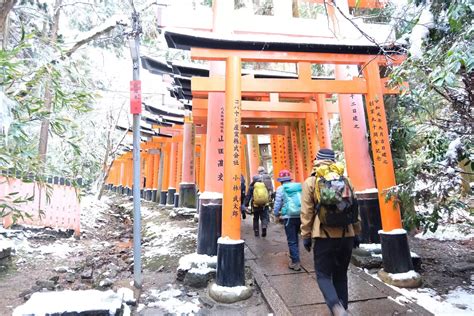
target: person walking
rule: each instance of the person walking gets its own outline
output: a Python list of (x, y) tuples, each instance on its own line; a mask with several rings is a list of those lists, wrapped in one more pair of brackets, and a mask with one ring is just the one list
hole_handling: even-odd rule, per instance
[(246, 208), (244, 204), (245, 200), (246, 190), (246, 184), (244, 176), (241, 173), (241, 207), (242, 219), (246, 219)]
[(283, 170), (279, 172), (278, 180), (282, 185), (276, 190), (276, 194), (274, 208), (274, 214), (277, 219), (282, 218), (283, 220), (289, 250), (290, 258), (289, 269), (297, 271), (301, 270), (300, 264), (299, 247), (299, 236), (301, 222), (300, 218), (301, 200), (301, 196), (302, 188), (301, 183), (296, 183), (292, 182), (291, 173), (287, 170)]
[(264, 167), (260, 166), (257, 168), (258, 174), (253, 177), (248, 190), (245, 200), (245, 205), (247, 208), (252, 201), (251, 209), (254, 216), (253, 219), (253, 223), (254, 235), (259, 238), (260, 234), (260, 222), (261, 220), (262, 237), (266, 237), (269, 220), (269, 213), (270, 197), (274, 191), (272, 179), (266, 171)]
[(358, 205), (353, 193), (349, 180), (343, 176), (344, 166), (340, 163), (336, 163), (334, 151), (330, 149), (320, 149), (314, 162), (314, 166), (311, 176), (305, 180), (302, 186), (301, 233), (305, 249), (310, 252), (314, 243), (313, 252), (316, 275), (318, 285), (332, 314), (338, 316), (347, 315), (348, 301), (348, 282), (347, 273), (353, 247), (358, 247), (358, 238), (354, 237), (360, 233), (360, 224), (358, 216)]

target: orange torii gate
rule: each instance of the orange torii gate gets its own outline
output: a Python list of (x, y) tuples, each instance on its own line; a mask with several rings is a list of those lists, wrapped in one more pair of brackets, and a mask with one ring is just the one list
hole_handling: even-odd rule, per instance
[[(383, 100), (384, 89), (380, 78), (379, 63), (387, 62), (378, 56), (364, 55), (352, 55), (309, 53), (304, 54), (288, 52), (284, 54), (264, 51), (233, 51), (192, 48), (191, 55), (193, 59), (219, 60), (227, 60), (228, 73), (226, 73), (226, 106), (232, 114), (226, 115), (226, 135), (232, 135), (228, 130), (234, 130), (237, 118), (240, 119), (241, 115), (240, 99), (244, 88), (256, 92), (276, 91), (269, 88), (273, 83), (266, 81), (252, 80), (252, 87), (245, 85), (247, 78), (240, 78), (240, 65), (242, 61), (277, 62), (284, 62), (304, 59), (308, 62), (331, 62), (341, 64), (354, 64), (363, 66), (364, 79), (350, 80), (336, 80), (329, 84), (323, 83), (317, 84), (308, 80), (305, 82), (321, 93), (365, 94), (367, 100), (369, 128), (373, 144), (372, 148), (373, 152), (383, 230), (388, 233), (385, 237), (390, 240), (390, 236), (399, 236), (404, 234), (393, 234), (393, 232), (402, 228), (400, 212), (397, 206), (392, 199), (385, 201), (385, 190), (395, 185), (395, 181)], [(237, 210), (232, 202), (239, 198), (232, 189), (235, 184), (233, 180), (224, 190), (223, 228), (222, 233), (232, 239), (240, 239), (240, 222)], [(221, 86), (219, 78), (193, 78), (193, 83), (197, 82), (198, 91), (209, 90), (219, 91), (215, 86)], [(308, 91), (299, 80), (289, 81), (284, 85), (276, 84), (287, 92), (291, 92), (292, 87), (299, 93)], [(225, 157), (226, 161), (232, 161), (232, 157), (239, 154), (238, 150), (231, 149), (226, 145)], [(228, 179), (235, 179), (239, 172), (231, 165), (224, 176)], [(408, 255), (403, 265), (409, 265), (406, 260), (411, 260)], [(397, 58), (392, 61), (402, 62), (403, 58)], [(401, 259), (403, 254), (395, 254)], [(390, 248), (386, 252), (390, 253)]]
[[(279, 92), (281, 96), (313, 95), (314, 100), (307, 101), (322, 104), (320, 95), (335, 93), (343, 95), (364, 95), (370, 106), (368, 116), (371, 138), (376, 146), (372, 146), (376, 168), (377, 183), (382, 216), (383, 230), (392, 234), (382, 234), (384, 264), (395, 272), (406, 272), (411, 265), (405, 232), (398, 231), (401, 227), (400, 211), (391, 200), (385, 202), (383, 195), (385, 189), (395, 184), (383, 104), (383, 94), (397, 92), (386, 87), (378, 72), (379, 64), (400, 63), (404, 57), (395, 55), (388, 59), (378, 55), (381, 49), (366, 40), (364, 44), (347, 44), (334, 38), (334, 30), (317, 27), (313, 21), (291, 18), (291, 13), (286, 20), (279, 17), (251, 17), (247, 19), (230, 18), (232, 9), (228, 1), (213, 1), (213, 15), (203, 16), (199, 19), (175, 19), (172, 14), (160, 14), (160, 25), (202, 30), (200, 35), (166, 31), (165, 37), (172, 48), (191, 48), (192, 59), (211, 60), (211, 78), (193, 78), (193, 97), (204, 97), (209, 93), (209, 112), (207, 118), (207, 138), (215, 134), (224, 144), (224, 150), (211, 143), (207, 144), (208, 153), (214, 154), (209, 148), (222, 150), (225, 171), (222, 234), (231, 241), (219, 243), (217, 285), (232, 286), (243, 284), (243, 243), (240, 239), (240, 197), (236, 192), (241, 169), (237, 157), (241, 158), (241, 126), (243, 119), (256, 123), (276, 123), (277, 118), (269, 118), (255, 112), (258, 117), (244, 118), (245, 112), (241, 112), (242, 98), (268, 97), (272, 93)], [(307, 78), (273, 80), (241, 77), (241, 64), (243, 62), (273, 62), (306, 63), (306, 74), (312, 63), (360, 66), (363, 70), (364, 78), (346, 78), (352, 74), (338, 71), (336, 80), (312, 80)], [(361, 138), (355, 142), (347, 141), (349, 134), (357, 129), (354, 117), (365, 119), (364, 114), (359, 111), (352, 116), (352, 125), (348, 130), (349, 121), (342, 117), (344, 143), (345, 147), (357, 146)], [(247, 44), (241, 34), (287, 35), (288, 43), (273, 43), (267, 38)], [(356, 177), (355, 186), (362, 189), (371, 187), (366, 174)], [(360, 7), (378, 7), (381, 2), (369, 1), (360, 1)], [(235, 258), (225, 272), (220, 258), (226, 255), (226, 259)], [(328, 136), (328, 131), (323, 124), (318, 124), (318, 134)], [(376, 36), (385, 39), (384, 26), (377, 26)], [(283, 141), (285, 152), (292, 150), (299, 152), (300, 148), (292, 148), (290, 143)], [(358, 111), (361, 104), (351, 99), (350, 107)], [(392, 244), (397, 244), (404, 252), (394, 254)], [(348, 165), (349, 175), (362, 171)], [(281, 6), (289, 5), (292, 1), (278, 1), (274, 5)], [(330, 138), (326, 137), (320, 141), (325, 146), (330, 146)], [(209, 35), (208, 31), (221, 32), (217, 39)], [(304, 37), (308, 42), (301, 41), (297, 43), (291, 37)], [(344, 45), (351, 46), (345, 52), (337, 50)], [(233, 30), (234, 34), (231, 40), (221, 35), (229, 35)], [(219, 117), (223, 118), (220, 122), (220, 129), (210, 126), (219, 124)], [(367, 158), (360, 156), (354, 163)], [(402, 260), (392, 263), (395, 256)], [(317, 144), (312, 143), (310, 148), (317, 148)], [(314, 38), (325, 43), (315, 43)], [(209, 162), (216, 158), (207, 156)], [(349, 5), (358, 6), (353, 0)], [(339, 108), (346, 106), (339, 101)], [(224, 77), (223, 60), (226, 68)], [(286, 135), (295, 134), (289, 130)], [(216, 45), (216, 40), (223, 42)]]

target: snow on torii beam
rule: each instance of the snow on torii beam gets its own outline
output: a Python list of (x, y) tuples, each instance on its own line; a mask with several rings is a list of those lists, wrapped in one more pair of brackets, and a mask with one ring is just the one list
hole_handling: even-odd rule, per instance
[(237, 50), (215, 49), (191, 47), (191, 58), (194, 60), (214, 60), (212, 61), (224, 60), (232, 56), (239, 56), (243, 62), (268, 62), (293, 63), (306, 62), (322, 64), (335, 64), (358, 65), (364, 65), (370, 62), (376, 62), (379, 64), (391, 64), (395, 65), (400, 64), (406, 59), (406, 55), (399, 55), (395, 54), (389, 56), (366, 54), (334, 53), (312, 52), (287, 52), (279, 51), (257, 50)]

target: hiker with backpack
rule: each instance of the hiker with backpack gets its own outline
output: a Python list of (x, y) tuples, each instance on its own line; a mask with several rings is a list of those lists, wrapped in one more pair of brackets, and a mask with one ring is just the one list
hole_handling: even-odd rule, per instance
[(253, 177), (248, 190), (245, 200), (245, 205), (247, 208), (252, 201), (251, 209), (254, 216), (253, 219), (253, 227), (255, 236), (259, 238), (260, 232), (260, 222), (261, 220), (262, 233), (262, 237), (266, 237), (269, 220), (269, 213), (268, 213), (270, 202), (270, 198), (273, 191), (273, 185), (271, 177), (269, 176), (264, 167), (261, 166), (257, 168), (258, 174)]
[(355, 236), (360, 233), (360, 224), (358, 216), (358, 205), (354, 195), (352, 187), (349, 181), (344, 175), (344, 165), (336, 162), (334, 152), (330, 149), (320, 149), (314, 162), (314, 166), (311, 176), (305, 180), (302, 187), (301, 218), (301, 233), (305, 249), (310, 252), (313, 244), (313, 254), (318, 286), (323, 294), (326, 303), (333, 315), (347, 315), (348, 301), (348, 282), (347, 273), (353, 247), (358, 247), (358, 240)]
[(289, 249), (290, 259), (291, 259), (288, 268), (297, 271), (301, 271), (299, 252), (299, 234), (301, 222), (300, 218), (301, 200), (301, 196), (302, 188), (301, 183), (292, 182), (291, 173), (287, 170), (283, 170), (279, 172), (278, 180), (282, 185), (276, 190), (276, 194), (274, 208), (274, 214), (277, 219), (282, 218), (283, 220)]

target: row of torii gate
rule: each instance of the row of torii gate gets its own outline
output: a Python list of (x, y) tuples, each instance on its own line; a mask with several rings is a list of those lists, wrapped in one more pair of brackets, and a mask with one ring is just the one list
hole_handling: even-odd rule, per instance
[[(292, 0), (274, 0), (275, 17), (252, 17), (246, 20), (239, 19), (231, 1), (219, 0), (213, 2), (212, 14), (193, 20), (188, 19), (181, 7), (177, 16), (173, 7), (159, 11), (160, 27), (166, 27), (165, 35), (169, 48), (190, 49), (192, 59), (209, 61), (209, 76), (194, 76), (203, 71), (198, 67), (191, 71), (192, 78), (180, 75), (176, 71), (170, 71), (182, 97), (192, 98), (192, 112), (185, 116), (184, 124), (171, 127), (153, 126), (172, 137), (153, 137), (141, 145), (144, 198), (174, 205), (176, 192), (179, 197), (175, 206), (196, 208), (196, 191), (201, 192), (198, 199), (200, 217), (198, 235), (198, 253), (218, 256), (217, 284), (230, 287), (244, 285), (244, 242), (241, 238), (241, 216), (240, 175), (244, 174), (248, 178), (255, 173), (259, 163), (257, 134), (270, 134), (273, 170), (275, 176), (282, 169), (291, 169), (296, 181), (302, 182), (310, 173), (313, 160), (319, 148), (331, 148), (329, 117), (339, 112), (347, 171), (356, 191), (361, 192), (377, 189), (383, 232), (380, 233), (385, 271), (392, 273), (406, 272), (413, 269), (406, 234), (403, 229), (399, 207), (392, 199), (386, 199), (384, 191), (395, 185), (395, 179), (383, 95), (400, 93), (401, 88), (392, 89), (385, 86), (387, 79), (380, 76), (380, 66), (400, 64), (405, 58), (396, 52), (382, 54), (382, 48), (365, 40), (335, 39), (348, 32), (345, 18), (340, 16), (343, 11), (348, 15), (350, 6), (380, 7), (382, 1), (326, 1), (330, 20), (331, 36), (324, 36), (324, 30), (307, 29), (309, 21), (290, 17)], [(108, 181), (112, 186), (131, 189), (132, 183), (132, 152), (115, 159)], [(297, 75), (252, 73), (242, 70), (242, 63), (293, 63), (297, 65)], [(335, 64), (335, 78), (313, 78), (312, 64)], [(369, 129), (373, 163), (370, 156), (366, 125)], [(258, 28), (250, 28), (254, 24), (264, 28), (260, 34)], [(328, 100), (337, 95), (337, 104)], [(273, 40), (274, 33), (279, 34), (278, 41)], [(323, 0), (313, 0), (309, 2), (323, 3)]]

